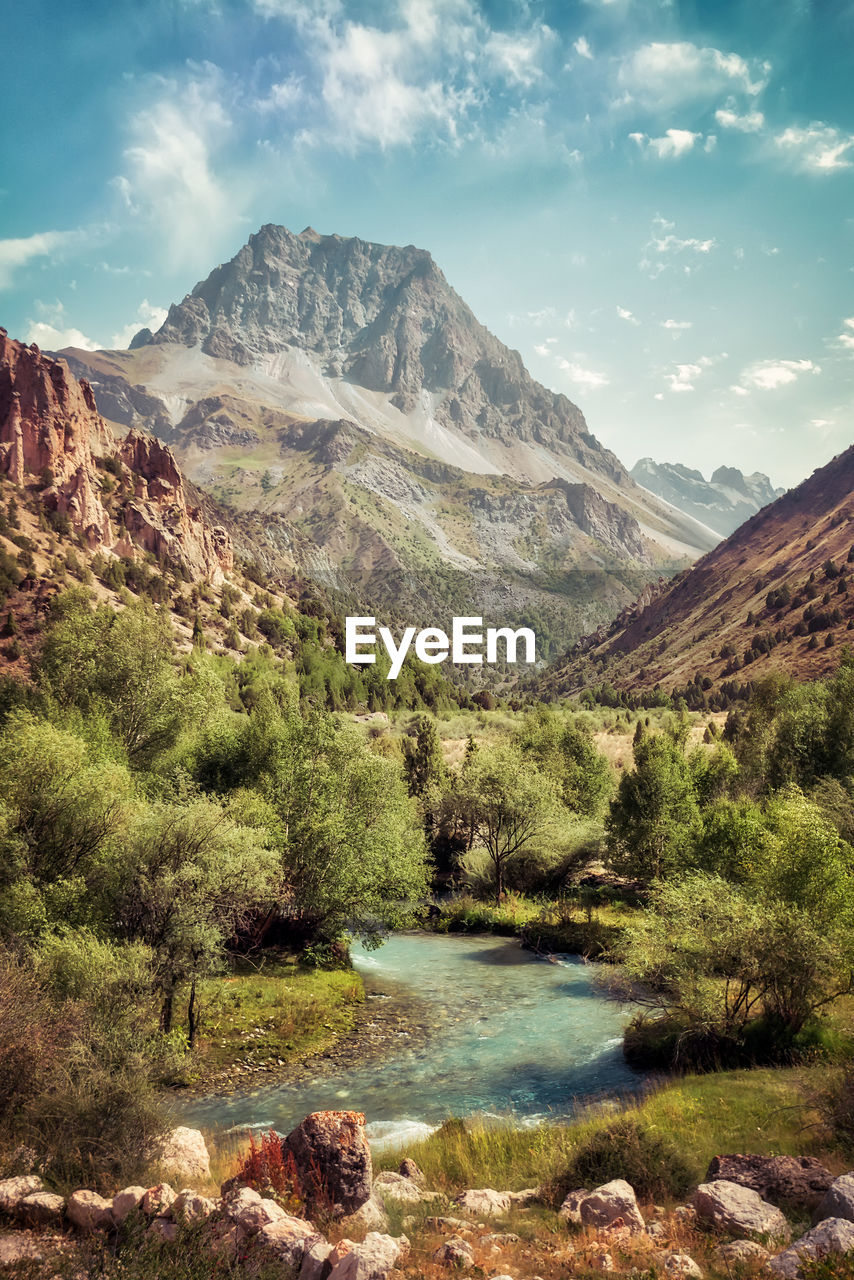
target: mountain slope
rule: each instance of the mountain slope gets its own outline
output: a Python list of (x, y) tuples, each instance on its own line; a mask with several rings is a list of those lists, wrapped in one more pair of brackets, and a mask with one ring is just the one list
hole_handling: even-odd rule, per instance
[(636, 482), (724, 537), (731, 533), (753, 514), (783, 494), (784, 490), (774, 488), (766, 475), (756, 472), (746, 476), (737, 468), (720, 466), (707, 482), (700, 472), (680, 464), (658, 463), (647, 457), (639, 460), (629, 473)]
[(635, 693), (656, 688), (686, 692), (693, 705), (719, 705), (742, 684), (778, 668), (806, 678), (832, 670), (838, 662), (839, 646), (853, 639), (847, 632), (854, 631), (854, 446), (755, 515), (716, 548), (671, 582), (651, 587), (607, 629), (587, 637), (543, 676), (541, 688), (548, 693), (569, 693), (604, 684)]
[(426, 252), (267, 226), (173, 308), (157, 334), (139, 333), (129, 352), (65, 352), (74, 370), (90, 379), (101, 411), (114, 422), (147, 427), (171, 444), (188, 475), (238, 512), (263, 515), (271, 536), (264, 551), (273, 561), (283, 541), (299, 566), (362, 607), (402, 610), (409, 622), (442, 621), (459, 606), (505, 621), (542, 619), (545, 632), (564, 644), (628, 604), (646, 580), (671, 573), (714, 544), (714, 533), (638, 487), (615, 457), (594, 438), (577, 406), (533, 381), (520, 358), (482, 327)]

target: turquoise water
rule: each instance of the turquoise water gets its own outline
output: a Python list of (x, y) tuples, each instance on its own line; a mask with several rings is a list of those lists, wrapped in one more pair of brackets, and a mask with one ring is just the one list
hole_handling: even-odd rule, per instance
[(363, 975), (371, 1008), (388, 999), (407, 1009), (417, 1025), (413, 1035), (398, 1035), (379, 1059), (294, 1084), (272, 1086), (241, 1094), (195, 1100), (183, 1111), (187, 1123), (227, 1127), (248, 1125), (287, 1131), (308, 1112), (321, 1109), (355, 1109), (366, 1113), (369, 1135), (375, 1144), (426, 1134), (451, 1115), (502, 1115), (526, 1124), (570, 1114), (575, 1098), (636, 1088), (640, 1078), (624, 1063), (619, 1043), (627, 1012), (603, 997), (595, 986), (596, 967), (573, 957), (561, 957), (558, 964), (536, 959), (515, 941), (428, 934), (395, 935), (376, 953), (354, 948), (354, 962)]

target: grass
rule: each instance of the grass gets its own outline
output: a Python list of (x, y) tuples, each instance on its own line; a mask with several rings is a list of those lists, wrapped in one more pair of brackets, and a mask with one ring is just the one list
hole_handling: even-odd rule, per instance
[[(675, 1143), (696, 1182), (701, 1181), (713, 1155), (725, 1153), (816, 1155), (834, 1169), (846, 1168), (843, 1156), (821, 1124), (814, 1100), (827, 1078), (826, 1067), (796, 1069), (757, 1069), (688, 1077), (656, 1087), (644, 1100), (627, 1102), (619, 1111), (650, 1133)], [(575, 1122), (526, 1129), (451, 1120), (429, 1138), (402, 1151), (384, 1153), (377, 1159), (381, 1168), (396, 1168), (403, 1154), (412, 1157), (424, 1171), (429, 1185), (450, 1195), (469, 1186), (516, 1190), (526, 1187), (560, 1182), (564, 1169), (594, 1135), (615, 1122), (614, 1104), (600, 1104), (580, 1111)]]
[(509, 892), (500, 906), (488, 903), (468, 893), (461, 893), (440, 902), (440, 915), (430, 922), (432, 928), (440, 932), (476, 932), (515, 936), (524, 930), (532, 945), (540, 950), (598, 957), (615, 944), (633, 908), (620, 902), (596, 904), (589, 909), (569, 899), (537, 899)]
[(202, 1025), (187, 1083), (203, 1086), (231, 1071), (248, 1072), (283, 1066), (305, 1056), (320, 1053), (353, 1028), (357, 1009), (364, 997), (362, 979), (351, 969), (315, 969), (302, 966), (293, 960), (280, 957), (252, 966), (244, 960), (225, 977), (208, 979), (200, 987)]

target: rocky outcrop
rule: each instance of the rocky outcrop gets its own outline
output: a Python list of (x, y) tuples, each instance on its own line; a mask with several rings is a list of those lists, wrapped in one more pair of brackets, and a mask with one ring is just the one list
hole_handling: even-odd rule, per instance
[(365, 1134), (365, 1118), (363, 1114), (350, 1111), (328, 1111), (311, 1113), (284, 1139), (282, 1145), (283, 1155), (293, 1161), (302, 1198), (309, 1216), (319, 1211), (331, 1212), (340, 1217), (353, 1213), (370, 1198), (372, 1187), (372, 1168), (370, 1151)]
[(27, 346), (9, 338), (5, 330), (0, 329), (0, 471), (20, 487), (35, 476), (42, 479), (42, 500), (46, 507), (68, 517), (72, 524), (82, 531), (91, 546), (108, 545), (112, 541), (111, 523), (96, 489), (93, 443), (100, 452), (113, 448), (109, 431), (97, 411), (91, 388), (86, 381), (76, 382), (64, 362), (46, 358), (35, 345)]
[(814, 1225), (826, 1219), (833, 1218), (843, 1219), (854, 1222), (854, 1174), (849, 1173), (841, 1176), (832, 1181), (825, 1194), (816, 1207), (813, 1216)]
[(830, 1218), (817, 1225), (783, 1252), (766, 1264), (774, 1274), (788, 1280), (801, 1280), (803, 1262), (830, 1255), (844, 1254), (854, 1250), (854, 1224), (846, 1219)]
[[(199, 506), (190, 502), (181, 473), (170, 450), (155, 439), (133, 429), (119, 448), (99, 413), (88, 381), (74, 379), (66, 363), (43, 355), (38, 348), (15, 342), (0, 328), (0, 470), (18, 486), (37, 485), (41, 502), (47, 510), (65, 517), (83, 535), (91, 549), (101, 547), (132, 555), (135, 546), (181, 566), (194, 578), (217, 582), (234, 566), (231, 542), (226, 530), (208, 524)], [(121, 492), (115, 496), (116, 516), (124, 531), (117, 534), (103, 500), (96, 456), (124, 462), (132, 495), (126, 502)]]
[(119, 456), (131, 472), (134, 496), (123, 509), (124, 525), (133, 542), (156, 556), (180, 564), (195, 578), (205, 578), (218, 583), (233, 566), (233, 555), (230, 537), (223, 528), (209, 526), (199, 507), (189, 505), (183, 478), (171, 450), (156, 439), (132, 430), (121, 445)]
[(737, 1237), (758, 1236), (785, 1242), (790, 1239), (791, 1231), (784, 1215), (780, 1210), (763, 1199), (756, 1191), (733, 1182), (719, 1180), (699, 1185), (694, 1194), (693, 1203), (699, 1221), (706, 1225), (724, 1230)]
[[(735, 1154), (715, 1156), (710, 1163), (705, 1181), (727, 1180), (752, 1189), (764, 1199), (778, 1206), (814, 1210), (827, 1192), (834, 1180), (830, 1171), (815, 1158), (784, 1156), (767, 1157), (763, 1156)], [(849, 1215), (827, 1212), (824, 1217)], [(854, 1191), (854, 1178), (849, 1180)]]

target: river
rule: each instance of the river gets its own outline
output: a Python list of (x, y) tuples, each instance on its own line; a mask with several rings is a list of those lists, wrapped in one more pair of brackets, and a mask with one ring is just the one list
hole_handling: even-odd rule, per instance
[(410, 1027), (378, 1059), (329, 1073), (323, 1069), (296, 1084), (279, 1084), (228, 1096), (199, 1098), (187, 1103), (182, 1114), (186, 1123), (223, 1128), (246, 1126), (287, 1132), (309, 1111), (324, 1109), (354, 1109), (366, 1113), (369, 1137), (375, 1147), (424, 1136), (450, 1116), (499, 1116), (524, 1124), (570, 1115), (578, 1098), (636, 1089), (640, 1077), (623, 1062), (620, 1043), (627, 1012), (603, 997), (595, 985), (596, 967), (570, 955), (550, 964), (522, 950), (516, 940), (424, 934), (393, 935), (380, 950), (369, 953), (355, 946), (352, 959), (364, 978), (369, 1004), (391, 999), (407, 1007)]

